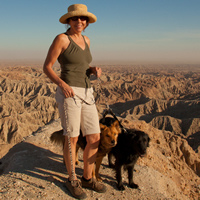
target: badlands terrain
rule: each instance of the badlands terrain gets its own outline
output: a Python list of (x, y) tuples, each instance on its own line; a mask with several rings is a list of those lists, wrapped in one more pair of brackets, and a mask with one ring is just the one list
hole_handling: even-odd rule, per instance
[[(107, 158), (104, 158), (100, 173), (108, 189), (107, 194), (100, 194), (87, 190), (89, 199), (145, 199), (200, 199), (200, 73), (200, 65), (153, 65), (149, 65), (111, 66), (113, 65), (101, 66), (103, 71), (100, 81), (92, 76), (91, 80), (93, 87), (100, 119), (108, 104), (124, 126), (141, 130), (147, 133), (151, 139), (147, 155), (139, 159), (135, 168), (134, 181), (139, 185), (139, 189), (135, 190), (128, 187), (127, 182), (127, 175), (124, 171), (123, 180), (126, 186), (126, 190), (122, 192), (117, 190), (114, 171), (108, 167)], [(64, 186), (64, 182), (67, 176), (67, 172), (62, 161), (62, 148), (50, 142), (49, 137), (55, 131), (61, 129), (57, 107), (54, 98), (56, 87), (45, 75), (40, 64), (21, 65), (17, 64), (7, 64), (0, 63), (0, 199), (73, 199)], [(80, 178), (83, 170), (82, 152), (79, 153), (80, 163), (76, 172)], [(55, 73), (60, 74), (59, 66), (54, 66)]]

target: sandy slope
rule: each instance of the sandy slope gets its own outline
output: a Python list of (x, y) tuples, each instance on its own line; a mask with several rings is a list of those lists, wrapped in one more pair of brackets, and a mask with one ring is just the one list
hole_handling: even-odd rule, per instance
[[(126, 127), (132, 127), (145, 131), (151, 138), (151, 144), (146, 157), (138, 161), (134, 175), (135, 182), (140, 186), (140, 190), (133, 190), (127, 187), (125, 192), (117, 191), (113, 171), (108, 168), (105, 157), (101, 173), (108, 188), (108, 194), (102, 195), (89, 191), (90, 199), (106, 199), (115, 198), (124, 199), (196, 199), (200, 198), (200, 155), (198, 149), (200, 145), (200, 126), (199, 81), (200, 75), (198, 66), (148, 66), (102, 66), (103, 72), (100, 85), (100, 91), (97, 95), (97, 105), (100, 117), (106, 107), (105, 100)], [(52, 132), (60, 128), (59, 120), (53, 121), (59, 117), (54, 98), (56, 86), (47, 79), (40, 68), (32, 67), (1, 67), (0, 72), (0, 155), (1, 159), (0, 194), (3, 199), (66, 199), (70, 199), (69, 195), (63, 184), (66, 177), (66, 171), (62, 161), (62, 149), (50, 143), (49, 137)], [(97, 80), (92, 77), (94, 92), (98, 91)], [(77, 172), (80, 176), (82, 172), (82, 161)], [(123, 181), (127, 181), (125, 173)], [(57, 67), (55, 71), (59, 74)], [(82, 153), (79, 158), (82, 159)]]
[[(51, 144), (49, 138), (52, 132), (60, 129), (60, 122), (57, 120), (50, 124), (45, 126), (27, 138), (22, 142), (14, 146), (2, 160), (1, 170), (3, 173), (0, 178), (0, 191), (3, 199), (8, 199), (19, 198), (26, 199), (30, 198), (35, 199), (72, 199), (64, 186), (64, 182), (67, 176), (65, 168), (62, 162), (62, 148)], [(136, 166), (136, 170), (134, 173), (134, 179), (141, 189), (136, 190), (126, 187), (126, 192), (121, 192), (117, 190), (113, 170), (108, 168), (107, 160), (105, 157), (100, 173), (108, 189), (107, 194), (100, 194), (87, 190), (90, 198), (87, 199), (107, 199), (111, 198), (126, 199), (191, 199), (198, 197), (198, 191), (200, 183), (200, 179), (178, 155), (171, 149), (163, 135), (163, 133), (167, 137), (172, 133), (160, 131), (142, 121), (137, 121), (134, 123), (129, 122), (130, 127), (134, 127), (146, 131), (151, 136), (151, 144), (148, 150), (148, 155), (144, 158), (139, 160)], [(81, 176), (83, 167), (82, 156), (82, 152), (79, 154), (80, 164), (77, 168), (77, 175)], [(191, 153), (189, 159), (198, 162), (200, 161), (196, 159), (195, 154), (186, 143), (185, 149)], [(127, 176), (125, 172), (123, 178), (126, 186), (127, 180)], [(179, 145), (185, 141), (178, 141), (174, 139)]]

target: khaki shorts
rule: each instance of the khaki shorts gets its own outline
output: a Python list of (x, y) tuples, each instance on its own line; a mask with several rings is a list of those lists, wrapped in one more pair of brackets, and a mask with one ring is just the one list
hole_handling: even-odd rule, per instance
[(63, 93), (60, 87), (57, 87), (56, 95), (55, 96), (61, 120), (61, 124), (63, 128), (64, 132), (63, 135), (69, 135), (70, 133), (70, 137), (75, 137), (79, 136), (80, 132), (80, 128), (81, 129), (83, 136), (93, 134), (100, 133), (99, 120), (98, 113), (96, 107), (92, 88), (88, 88), (72, 87), (74, 91), (75, 95), (74, 97), (66, 98), (65, 98)]

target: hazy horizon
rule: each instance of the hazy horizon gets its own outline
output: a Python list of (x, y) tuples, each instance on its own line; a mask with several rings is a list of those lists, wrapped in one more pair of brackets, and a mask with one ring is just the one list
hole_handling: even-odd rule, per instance
[[(199, 25), (200, 17), (200, 1), (196, 0), (189, 1), (187, 0), (170, 0), (166, 1), (154, 0), (151, 1), (147, 0), (139, 1), (135, 0), (119, 1), (111, 1), (101, 0), (103, 1), (82, 0), (80, 3), (86, 4), (89, 12), (91, 12), (97, 16), (97, 22), (89, 25), (83, 34), (89, 36), (91, 43), (91, 51), (93, 58), (92, 64), (101, 63), (172, 63), (195, 64), (200, 64), (200, 29)], [(1, 2), (0, 13), (1, 20), (0, 55), (0, 60), (44, 60), (51, 44), (56, 35), (66, 31), (65, 25), (59, 23), (59, 18), (67, 12), (68, 6), (76, 2), (73, 0), (62, 0), (58, 1), (49, 0), (47, 5), (44, 1), (37, 0), (33, 1), (19, 0), (21, 1), (10, 0)]]

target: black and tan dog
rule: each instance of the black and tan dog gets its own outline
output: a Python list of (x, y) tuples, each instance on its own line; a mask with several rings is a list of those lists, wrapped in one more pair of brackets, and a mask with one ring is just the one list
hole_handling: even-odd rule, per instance
[[(98, 150), (96, 160), (96, 168), (97, 169), (93, 170), (93, 177), (96, 177), (97, 181), (101, 181), (101, 179), (99, 175), (99, 171), (100, 167), (103, 157), (104, 157), (110, 152), (112, 148), (116, 146), (117, 142), (118, 135), (121, 133), (121, 130), (118, 119), (113, 122), (109, 124), (111, 125), (107, 126), (100, 123), (101, 132), (100, 135), (100, 143), (98, 147)], [(65, 140), (65, 136), (63, 136), (63, 130), (53, 132), (50, 138), (51, 141), (56, 143), (64, 145)], [(76, 148), (76, 164), (78, 164), (78, 152), (79, 148), (84, 149), (87, 143), (85, 137), (83, 137), (81, 131), (80, 132)]]

